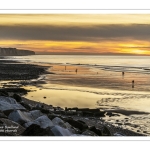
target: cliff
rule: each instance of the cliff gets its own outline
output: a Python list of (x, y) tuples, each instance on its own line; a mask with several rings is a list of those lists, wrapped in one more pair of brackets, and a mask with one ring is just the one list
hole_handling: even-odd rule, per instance
[(0, 48), (0, 56), (18, 56), (31, 55), (35, 55), (35, 52), (30, 50), (22, 50), (14, 48)]

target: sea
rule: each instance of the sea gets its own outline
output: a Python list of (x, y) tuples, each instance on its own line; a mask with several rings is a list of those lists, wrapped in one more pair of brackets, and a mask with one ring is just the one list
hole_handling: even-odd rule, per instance
[(11, 56), (4, 58), (22, 62), (27, 63), (47, 66), (49, 67), (48, 71), (54, 74), (49, 74), (43, 75), (38, 79), (46, 82), (35, 86), (25, 87), (34, 90), (23, 97), (42, 102), (55, 106), (59, 106), (63, 108), (67, 107), (92, 108), (99, 108), (104, 111), (113, 111), (120, 114), (119, 116), (105, 117), (104, 120), (116, 126), (120, 126), (123, 128), (127, 128), (136, 132), (142, 133), (150, 136), (150, 56), (131, 56), (87, 55), (34, 55), (30, 56)]

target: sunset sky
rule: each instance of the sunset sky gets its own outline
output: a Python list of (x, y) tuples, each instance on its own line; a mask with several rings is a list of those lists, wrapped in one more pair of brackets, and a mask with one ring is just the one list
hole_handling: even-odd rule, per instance
[(29, 14), (25, 15), (26, 14), (12, 14), (8, 15), (0, 14), (0, 47), (15, 47), (21, 49), (34, 50), (38, 54), (129, 54), (150, 55), (150, 15), (142, 14), (92, 14), (41, 14), (37, 14), (33, 15)]

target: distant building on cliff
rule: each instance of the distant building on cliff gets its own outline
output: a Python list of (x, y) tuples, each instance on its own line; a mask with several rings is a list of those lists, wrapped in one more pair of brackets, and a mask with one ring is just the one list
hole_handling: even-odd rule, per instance
[(1, 48), (0, 46), (0, 56), (18, 56), (31, 55), (35, 55), (35, 52), (30, 50), (24, 50), (13, 48)]

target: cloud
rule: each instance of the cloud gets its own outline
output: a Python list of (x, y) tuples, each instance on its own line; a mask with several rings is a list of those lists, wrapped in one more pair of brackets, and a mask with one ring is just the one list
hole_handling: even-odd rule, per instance
[(94, 41), (113, 40), (128, 40), (132, 39), (137, 40), (146, 40), (146, 41), (150, 40), (150, 25), (148, 24), (135, 24), (125, 25), (119, 24), (121, 25), (105, 25), (85, 26), (59, 26), (45, 25), (41, 26), (37, 25), (16, 25), (12, 26), (6, 25), (0, 25), (0, 39), (3, 40), (41, 40), (60, 41)]

